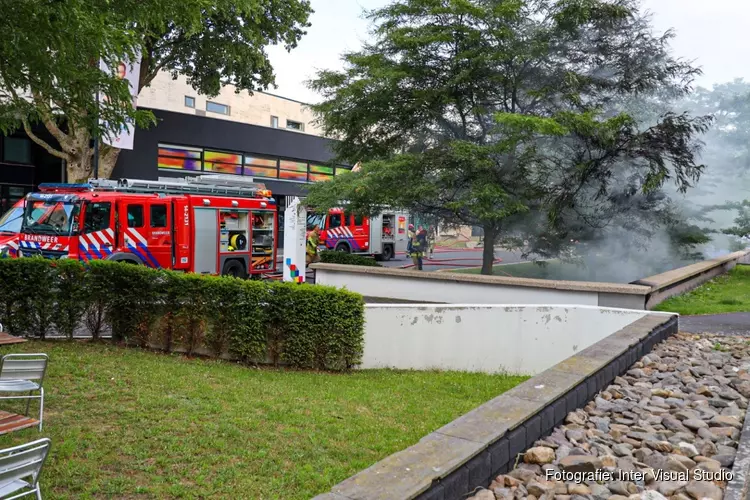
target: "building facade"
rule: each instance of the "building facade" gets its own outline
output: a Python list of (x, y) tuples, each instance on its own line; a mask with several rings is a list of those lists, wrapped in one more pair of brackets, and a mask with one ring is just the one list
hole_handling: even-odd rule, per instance
[[(215, 98), (209, 99), (196, 93), (182, 77), (174, 80), (167, 74), (161, 74), (139, 95), (138, 107), (150, 109), (158, 122), (150, 128), (136, 130), (133, 150), (122, 150), (112, 177), (150, 179), (217, 173), (251, 177), (272, 191), (277, 200), (283, 224), (283, 210), (294, 196), (304, 196), (307, 184), (326, 181), (349, 170), (350, 166), (333, 163), (333, 141), (322, 137), (314, 122), (313, 114), (305, 104), (264, 93), (235, 93), (234, 87), (228, 86)], [(66, 182), (64, 162), (48, 153), (20, 130), (9, 137), (0, 136), (0, 215), (42, 182)], [(41, 125), (34, 132), (56, 148), (57, 144)]]
[(308, 105), (294, 100), (257, 91), (251, 95), (246, 91), (236, 93), (236, 87), (229, 85), (224, 86), (218, 96), (209, 98), (196, 92), (188, 83), (186, 78), (181, 75), (174, 79), (166, 72), (160, 72), (148, 87), (142, 90), (138, 99), (138, 105), (142, 107), (245, 123), (272, 128), (279, 128), (322, 137), (322, 130), (316, 125), (314, 116)]

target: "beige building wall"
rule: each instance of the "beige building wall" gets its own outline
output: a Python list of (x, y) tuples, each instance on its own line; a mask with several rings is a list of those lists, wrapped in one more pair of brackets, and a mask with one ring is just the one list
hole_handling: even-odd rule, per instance
[[(302, 133), (322, 136), (322, 131), (314, 123), (315, 118), (309, 107), (304, 103), (256, 91), (252, 96), (247, 92), (235, 93), (235, 87), (230, 85), (223, 87), (219, 95), (211, 99), (197, 93), (188, 83), (184, 76), (179, 76), (175, 81), (167, 72), (160, 72), (149, 86), (141, 91), (138, 100), (138, 106), (175, 112), (200, 115), (220, 119), (224, 119), (256, 125), (271, 127), (275, 125), (279, 128), (296, 130)], [(186, 97), (193, 99), (194, 108), (186, 105)], [(220, 106), (207, 108), (207, 102), (213, 103)], [(228, 115), (217, 111), (225, 108)], [(271, 117), (276, 117), (275, 122)]]

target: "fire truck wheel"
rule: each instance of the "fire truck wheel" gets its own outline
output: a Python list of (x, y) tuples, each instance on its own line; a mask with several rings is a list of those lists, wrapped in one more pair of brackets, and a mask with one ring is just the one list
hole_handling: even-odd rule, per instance
[(385, 261), (390, 261), (393, 257), (394, 251), (393, 246), (389, 245), (385, 245), (383, 248), (382, 256), (382, 260)]
[(222, 273), (223, 276), (230, 276), (240, 278), (246, 278), (246, 272), (244, 266), (240, 261), (236, 260), (229, 260), (225, 262)]
[(351, 250), (348, 244), (343, 242), (338, 244), (337, 244), (335, 248), (335, 251), (340, 252), (350, 253)]

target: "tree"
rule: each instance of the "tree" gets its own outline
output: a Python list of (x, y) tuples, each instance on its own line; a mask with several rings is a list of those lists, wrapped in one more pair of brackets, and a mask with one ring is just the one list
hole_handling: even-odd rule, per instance
[[(130, 0), (73, 0), (62, 2), (0, 0), (3, 16), (0, 22), (4, 35), (0, 45), (0, 126), (5, 133), (20, 122), (31, 138), (50, 153), (67, 161), (70, 182), (86, 179), (92, 175), (93, 136), (113, 137), (128, 121), (144, 127), (153, 122), (153, 115), (134, 108), (127, 84), (99, 68), (102, 59), (108, 67), (116, 67), (120, 61), (140, 60), (141, 66), (137, 92), (147, 87), (160, 71), (169, 71), (174, 78), (183, 74), (198, 92), (211, 96), (217, 95), (223, 84), (234, 84), (238, 92), (262, 89), (274, 84), (274, 73), (264, 49), (265, 45), (281, 43), (290, 51), (303, 36), (311, 10), (309, 0), (163, 0), (153, 2)], [(109, 177), (119, 154), (118, 148), (103, 147), (100, 156), (100, 174)], [(34, 134), (30, 124), (39, 120), (59, 144), (52, 144)], [(97, 90), (103, 98), (97, 102)]]
[(685, 94), (698, 70), (670, 56), (668, 44), (671, 33), (655, 37), (636, 0), (518, 0), (501, 2), (486, 0), (401, 0), (369, 14), (376, 40), (358, 52), (344, 54), (344, 71), (321, 71), (310, 84), (325, 100), (315, 107), (325, 133), (342, 139), (335, 147), (341, 160), (364, 163), (362, 170), (311, 188), (309, 203), (324, 208), (346, 199), (355, 209), (371, 211), (383, 204), (395, 204), (418, 212), (435, 214), (450, 222), (482, 226), (485, 238), (482, 273), (491, 274), (495, 242), (514, 228), (541, 225), (531, 243), (535, 252), (559, 252), (568, 242), (573, 223), (593, 227), (617, 212), (613, 192), (650, 193), (672, 178), (682, 191), (698, 180), (702, 167), (695, 159), (700, 145), (693, 139), (705, 129), (710, 119), (668, 112), (646, 127), (627, 113), (616, 111), (616, 103), (629, 96), (646, 95), (667, 87), (674, 94)]

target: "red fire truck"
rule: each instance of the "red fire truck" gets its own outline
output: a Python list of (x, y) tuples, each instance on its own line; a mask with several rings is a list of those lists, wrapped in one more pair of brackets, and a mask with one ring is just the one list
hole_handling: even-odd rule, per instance
[(386, 211), (373, 217), (360, 216), (349, 213), (344, 208), (334, 208), (329, 210), (327, 214), (309, 213), (307, 223), (308, 229), (312, 229), (316, 225), (321, 228), (320, 242), (324, 249), (375, 256), (379, 260), (390, 260), (399, 252), (403, 252), (407, 249), (408, 237), (407, 227), (408, 213), (395, 211)]
[(24, 202), (21, 198), (13, 207), (0, 217), (0, 258), (5, 257), (16, 257), (18, 246), (19, 232), (20, 234), (22, 219)]
[(102, 259), (205, 274), (220, 274), (240, 277), (272, 271), (276, 268), (277, 213), (275, 201), (263, 184), (255, 183), (250, 179), (223, 175), (205, 175), (181, 179), (139, 180), (135, 179), (107, 180), (93, 179), (87, 184), (45, 184), (40, 186), (40, 191), (27, 195), (19, 244), (19, 256), (40, 255), (47, 258), (69, 258), (84, 261)]

